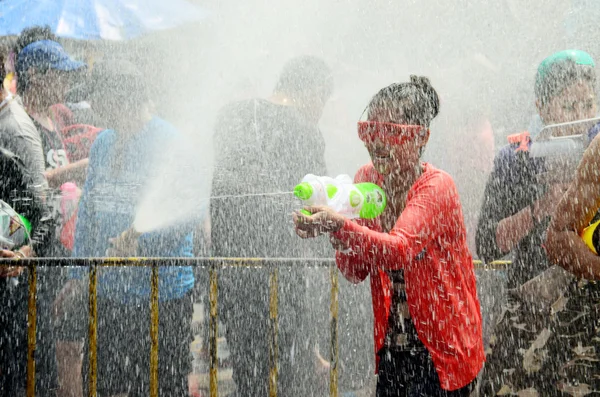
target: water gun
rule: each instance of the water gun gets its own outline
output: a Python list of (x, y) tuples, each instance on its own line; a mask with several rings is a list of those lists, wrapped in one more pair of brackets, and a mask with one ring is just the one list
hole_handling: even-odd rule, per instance
[(10, 206), (4, 201), (0, 200), (0, 249), (15, 250), (25, 245), (29, 244), (31, 232), (31, 224), (26, 218), (19, 214)]
[(593, 253), (597, 255), (600, 250), (600, 229), (598, 226), (600, 225), (600, 221), (597, 221), (583, 230), (581, 236), (583, 240)]
[(538, 167), (538, 181), (544, 183), (570, 183), (574, 176), (577, 168), (584, 152), (593, 138), (598, 134), (600, 122), (600, 118), (581, 120), (573, 122), (551, 125), (544, 127), (534, 139), (530, 148), (525, 147), (524, 150), (529, 152), (530, 158), (538, 158), (543, 160), (543, 167)]
[[(372, 219), (377, 217), (382, 214), (385, 209), (387, 202), (386, 196), (384, 192), (378, 185), (371, 183), (360, 183), (354, 184), (350, 176), (346, 175), (341, 175), (335, 178), (316, 176), (308, 173), (303, 179), (294, 189), (294, 195), (302, 201), (304, 205), (310, 206), (317, 205), (330, 207), (341, 214), (351, 219), (355, 218)], [(304, 214), (311, 215), (307, 210), (301, 210)]]

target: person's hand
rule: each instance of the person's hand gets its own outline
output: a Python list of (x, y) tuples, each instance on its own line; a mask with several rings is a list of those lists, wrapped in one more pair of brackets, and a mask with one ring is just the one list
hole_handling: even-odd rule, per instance
[[(0, 250), (0, 258), (24, 258), (32, 256), (32, 251), (29, 246), (25, 246), (17, 251), (4, 250)], [(25, 267), (21, 266), (2, 266), (0, 269), (0, 278), (5, 278), (16, 277), (22, 274)]]
[(564, 194), (568, 188), (568, 184), (555, 184), (550, 186), (544, 196), (540, 199), (535, 202), (533, 208), (534, 210), (532, 216), (539, 222), (543, 220), (544, 218), (553, 214), (556, 207), (562, 198)]
[(318, 347), (315, 347), (313, 351), (314, 352), (314, 356), (315, 372), (317, 376), (319, 383), (320, 388), (326, 388), (329, 380), (329, 375), (331, 366), (330, 362), (323, 358), (319, 351)]
[(110, 257), (129, 257), (136, 256), (138, 251), (139, 245), (139, 238), (141, 234), (136, 231), (132, 228), (130, 228), (115, 238), (109, 239), (109, 243), (112, 245), (106, 250), (106, 255)]
[(345, 222), (346, 218), (327, 206), (318, 206), (314, 207), (307, 207), (304, 209), (313, 215), (307, 215), (300, 211), (293, 212), (293, 219), (296, 229), (296, 234), (302, 238), (314, 238), (326, 233), (335, 232), (342, 228)]

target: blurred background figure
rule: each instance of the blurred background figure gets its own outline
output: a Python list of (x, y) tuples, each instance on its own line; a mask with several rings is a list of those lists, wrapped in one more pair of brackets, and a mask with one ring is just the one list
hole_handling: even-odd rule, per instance
[[(511, 289), (504, 310), (510, 310), (511, 315), (502, 317), (496, 327), (495, 338), (484, 375), (484, 394), (495, 394), (503, 390), (516, 393), (530, 388), (543, 395), (556, 395), (568, 382), (561, 367), (566, 359), (559, 346), (564, 343), (560, 334), (551, 338), (548, 329), (556, 329), (550, 323), (554, 317), (550, 312), (551, 307), (569, 287), (573, 277), (549, 261), (543, 244), (550, 219), (566, 188), (564, 182), (541, 179), (542, 173), (547, 171), (543, 159), (532, 157), (529, 150), (538, 143), (532, 142), (528, 131), (509, 137), (509, 144), (503, 147), (496, 157), (493, 170), (487, 183), (477, 233), (477, 247), (480, 257), (488, 263), (513, 253), (513, 264), (507, 271), (507, 286)], [(535, 78), (536, 103), (541, 121), (546, 126), (593, 118), (597, 111), (595, 62), (588, 53), (578, 50), (568, 50), (555, 53), (544, 60), (539, 66)], [(538, 354), (536, 349), (547, 349), (547, 357), (534, 364), (529, 357), (524, 359), (517, 352), (528, 351), (530, 356)], [(551, 292), (550, 296), (527, 292), (534, 290), (534, 283), (542, 283)], [(556, 129), (554, 136), (560, 136), (562, 130)]]
[[(175, 127), (152, 114), (151, 99), (137, 68), (128, 61), (113, 61), (96, 65), (92, 82), (90, 102), (101, 119), (111, 128), (100, 135), (92, 148), (88, 173), (80, 204), (74, 250), (75, 257), (130, 256), (155, 257), (192, 257), (193, 223), (139, 232), (132, 227), (141, 197), (160, 166), (168, 161), (168, 146), (177, 141), (178, 133)], [(126, 393), (130, 396), (147, 396), (149, 372), (148, 355), (150, 347), (148, 319), (150, 315), (148, 269), (134, 268), (104, 269), (99, 277), (98, 302), (98, 393), (104, 395)], [(190, 353), (192, 304), (191, 291), (194, 285), (194, 275), (191, 267), (162, 267), (159, 271), (159, 394), (166, 396), (188, 396), (188, 376), (191, 371)], [(69, 309), (69, 298), (73, 290), (82, 292), (82, 271), (73, 271), (72, 277), (59, 296), (57, 304), (64, 314)], [(81, 322), (71, 321), (66, 325), (74, 342), (87, 334)]]
[[(327, 175), (324, 140), (318, 125), (325, 105), (333, 90), (331, 70), (321, 58), (305, 56), (292, 59), (284, 67), (271, 97), (267, 99), (258, 98), (232, 103), (220, 111), (214, 134), (216, 159), (211, 201), (212, 255), (219, 257), (312, 258), (332, 257), (325, 244), (308, 244), (298, 240), (294, 234), (289, 215), (294, 208), (290, 187), (300, 182), (305, 174)], [(269, 316), (269, 271), (255, 269), (225, 269), (220, 280), (220, 305), (232, 359), (237, 396), (268, 395), (269, 375), (268, 342)], [(322, 394), (314, 377), (321, 362), (316, 352), (315, 325), (311, 323), (311, 312), (316, 308), (307, 305), (307, 287), (312, 288), (302, 268), (281, 268), (279, 282), (279, 393), (286, 396)], [(326, 379), (326, 371), (320, 375)]]

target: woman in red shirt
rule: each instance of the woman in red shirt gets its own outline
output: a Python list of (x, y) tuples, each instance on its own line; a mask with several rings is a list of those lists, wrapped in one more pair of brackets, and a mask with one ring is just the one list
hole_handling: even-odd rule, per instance
[(439, 109), (439, 98), (426, 77), (411, 76), (410, 82), (390, 85), (379, 91), (368, 106), (368, 121), (358, 123), (359, 134), (373, 161), (358, 171), (354, 182), (373, 182), (382, 187), (388, 198), (388, 206), (382, 215), (375, 220), (354, 222), (326, 207), (307, 208), (313, 215), (294, 214), (297, 235), (305, 239), (329, 232), (333, 246), (337, 249), (336, 259), (339, 269), (350, 281), (360, 282), (370, 276), (375, 322), (374, 335), (378, 366), (377, 396), (468, 396), (475, 386), (475, 380), (484, 363), (481, 316), (471, 255), (468, 249), (462, 211), (456, 187), (450, 175), (419, 160), (430, 135), (429, 126)]

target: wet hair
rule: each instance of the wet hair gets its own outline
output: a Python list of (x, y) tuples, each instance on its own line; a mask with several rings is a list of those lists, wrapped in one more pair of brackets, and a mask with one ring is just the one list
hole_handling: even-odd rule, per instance
[(562, 93), (568, 87), (578, 82), (582, 82), (590, 85), (595, 88), (596, 82), (596, 76), (594, 68), (591, 66), (578, 64), (571, 60), (563, 60), (550, 65), (542, 78), (536, 78), (535, 89), (535, 95), (537, 100), (543, 105), (547, 104), (551, 100)]
[[(58, 37), (54, 34), (49, 25), (43, 26), (34, 26), (24, 29), (19, 35), (13, 48), (13, 52), (15, 55), (15, 63), (16, 63), (19, 55), (22, 50), (29, 45), (38, 41), (49, 40), (58, 42)], [(27, 73), (22, 73), (18, 76), (17, 83), (17, 91), (20, 96), (26, 91), (29, 84), (29, 77)], [(45, 70), (38, 71), (45, 74), (46, 70)]]
[(30, 44), (39, 41), (45, 40), (58, 41), (58, 37), (54, 34), (49, 25), (43, 26), (34, 26), (24, 29), (19, 35), (13, 48), (13, 51), (17, 54), (26, 47)]
[(125, 59), (115, 59), (113, 60), (100, 61), (95, 64), (89, 79), (87, 88), (89, 96), (97, 100), (120, 103), (126, 102), (128, 104), (134, 106), (141, 106), (150, 101), (150, 95), (143, 75), (137, 65)]
[(280, 75), (274, 91), (278, 93), (283, 93), (291, 96), (295, 98), (304, 98), (316, 96), (326, 101), (331, 95), (333, 90), (333, 79), (331, 70), (328, 66), (322, 59), (311, 56), (301, 56), (292, 59), (286, 63)]
[(392, 84), (380, 90), (371, 100), (367, 108), (369, 116), (376, 110), (380, 109), (392, 111), (395, 109), (401, 109), (404, 116), (403, 123), (428, 127), (433, 119), (438, 115), (440, 106), (438, 94), (431, 84), (427, 77), (411, 75), (409, 82), (399, 83)]

